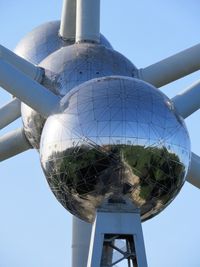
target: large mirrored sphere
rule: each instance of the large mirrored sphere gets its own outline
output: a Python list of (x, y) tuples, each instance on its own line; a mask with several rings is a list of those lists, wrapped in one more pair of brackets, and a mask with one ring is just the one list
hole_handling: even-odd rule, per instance
[(174, 108), (170, 100), (163, 94), (152, 86), (142, 81), (133, 78), (114, 76), (95, 79), (80, 85), (68, 93), (62, 100), (60, 113), (51, 116), (47, 119), (42, 134), (40, 152), (42, 166), (51, 189), (60, 203), (73, 214), (86, 221), (93, 222), (96, 210), (107, 197), (128, 197), (141, 211), (141, 220), (146, 220), (154, 216), (164, 209), (175, 197), (184, 183), (190, 162), (190, 142), (187, 130), (183, 121)]
[[(104, 45), (100, 45), (88, 43), (83, 43), (81, 44), (75, 44), (61, 49), (55, 52), (42, 61), (39, 65), (45, 69), (45, 77), (43, 83), (44, 86), (59, 95), (63, 96), (76, 86), (84, 82), (94, 78), (112, 75), (120, 75), (133, 77), (136, 70), (135, 66), (125, 57), (116, 51)], [(35, 148), (39, 148), (40, 139), (43, 126), (44, 120), (41, 116), (25, 105), (23, 103), (22, 108), (22, 116), (26, 135), (29, 141)]]

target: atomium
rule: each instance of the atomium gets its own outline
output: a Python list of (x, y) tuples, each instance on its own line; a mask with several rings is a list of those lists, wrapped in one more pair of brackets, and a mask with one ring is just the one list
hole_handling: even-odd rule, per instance
[[(58, 34), (60, 22), (56, 21), (44, 24), (37, 28), (25, 37), (15, 49), (18, 54), (43, 68), (45, 73), (42, 83), (46, 88), (63, 98), (60, 108), (60, 113), (50, 116), (47, 120), (23, 102), (21, 109), (25, 135), (34, 148), (39, 149), (42, 166), (50, 186), (53, 192), (62, 205), (72, 213), (82, 219), (91, 222), (94, 218), (96, 209), (107, 197), (125, 195), (141, 210), (142, 220), (146, 220), (154, 216), (164, 209), (175, 197), (184, 183), (190, 162), (190, 142), (184, 123), (167, 97), (152, 86), (136, 79), (137, 69), (128, 59), (113, 49), (108, 41), (101, 35), (101, 44), (65, 42)], [(31, 49), (26, 49), (31, 45)]]
[[(199, 81), (171, 99), (159, 91), (160, 87), (171, 83), (200, 69), (199, 60), (200, 44), (192, 47), (147, 66), (142, 66), (138, 69), (124, 56), (116, 51), (100, 32), (100, 0), (63, 0), (63, 5), (61, 21), (52, 21), (39, 26), (21, 40), (14, 53), (0, 44), (0, 86), (15, 97), (0, 109), (1, 119), (0, 128), (4, 128), (21, 116), (23, 126), (5, 134), (0, 139), (0, 161), (5, 160), (32, 148), (37, 149), (43, 171), (50, 188), (60, 204), (73, 215), (73, 241), (72, 266), (114, 266), (122, 260), (127, 262), (128, 266), (147, 266), (141, 223), (155, 216), (164, 210), (178, 194), (186, 180), (200, 189), (200, 157), (191, 152), (190, 140), (184, 120), (200, 108), (199, 98), (200, 94)], [(123, 36), (123, 32), (127, 27), (115, 24), (114, 30), (117, 38), (127, 44), (133, 41), (132, 55), (147, 62), (149, 57), (146, 53), (137, 54), (138, 29), (137, 21), (132, 23), (129, 33), (133, 32), (134, 41)], [(144, 38), (140, 45), (155, 48), (155, 42), (149, 45), (148, 38)], [(140, 31), (144, 37), (149, 37), (146, 25), (144, 19), (144, 28)], [(121, 253), (122, 257), (115, 262), (115, 251)], [(122, 241), (125, 246), (123, 250), (116, 245)], [(138, 9), (137, 4), (133, 10)]]
[(62, 99), (60, 112), (49, 117), (46, 122), (42, 134), (40, 149), (41, 163), (48, 182), (53, 192), (60, 203), (73, 214), (84, 220), (91, 222), (94, 220), (95, 212), (105, 199), (112, 196), (127, 196), (141, 211), (141, 220), (146, 220), (154, 216), (164, 209), (176, 196), (184, 183), (190, 162), (190, 140), (184, 122), (174, 108), (172, 103), (165, 95), (149, 84), (134, 78), (115, 76), (96, 79), (83, 83), (72, 90)]

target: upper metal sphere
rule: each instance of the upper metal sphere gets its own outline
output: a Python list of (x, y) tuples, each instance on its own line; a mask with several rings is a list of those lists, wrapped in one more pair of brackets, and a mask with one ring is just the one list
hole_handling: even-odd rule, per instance
[(60, 113), (50, 116), (47, 120), (43, 130), (40, 147), (41, 162), (48, 182), (53, 192), (62, 205), (73, 214), (84, 220), (91, 222), (94, 218), (96, 209), (109, 196), (119, 197), (126, 195), (141, 211), (141, 217), (143, 221), (154, 216), (164, 209), (174, 198), (182, 187), (187, 174), (190, 161), (190, 140), (184, 122), (177, 113), (169, 99), (163, 94), (152, 86), (142, 81), (126, 77), (113, 76), (95, 79), (80, 85), (66, 95), (62, 100)]
[[(60, 22), (61, 21), (51, 21), (41, 25), (34, 29), (29, 33), (20, 41), (15, 50), (15, 53), (33, 63), (34, 64), (38, 64), (49, 55), (63, 47), (68, 46), (74, 43), (73, 41), (65, 41), (59, 36)], [(107, 46), (105, 47), (113, 48), (112, 47), (108, 40), (101, 34), (100, 38), (100, 42), (101, 44)]]
[(29, 33), (20, 41), (15, 49), (15, 53), (29, 61), (33, 63), (34, 64), (38, 64), (44, 59), (51, 54), (62, 47), (67, 46), (72, 44), (72, 41), (68, 42), (64, 41), (60, 38), (58, 32), (59, 34), (60, 21), (51, 21), (41, 25), (34, 29)]
[(125, 76), (134, 77), (136, 70), (137, 70), (130, 60), (118, 52), (103, 45), (96, 44), (90, 43), (78, 43), (61, 49), (55, 52), (41, 62), (40, 66), (45, 69), (45, 78), (43, 84), (48, 88), (53, 91), (57, 94), (63, 96), (76, 86), (82, 83), (91, 79), (96, 78), (112, 75), (118, 75)]
[[(112, 75), (120, 75), (133, 77), (136, 70), (135, 66), (125, 57), (116, 51), (103, 45), (87, 43), (80, 43), (65, 47), (53, 53), (40, 63), (40, 66), (45, 69), (45, 77), (43, 83), (44, 86), (59, 95), (63, 96), (76, 86), (84, 82), (94, 78)], [(22, 106), (22, 115), (24, 126), (26, 136), (34, 148), (39, 148), (39, 144), (44, 121), (42, 117), (30, 108), (24, 104)]]

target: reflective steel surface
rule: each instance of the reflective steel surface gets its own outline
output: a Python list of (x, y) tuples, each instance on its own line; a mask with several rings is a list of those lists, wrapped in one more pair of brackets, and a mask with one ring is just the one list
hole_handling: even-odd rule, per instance
[[(74, 43), (75, 42), (69, 41), (63, 41), (60, 37), (58, 33), (59, 33), (60, 25), (60, 21), (51, 21), (41, 25), (34, 29), (29, 33), (20, 41), (15, 49), (15, 53), (31, 62), (35, 64), (38, 64), (49, 55), (63, 47), (68, 46)], [(107, 47), (112, 48), (112, 47), (108, 40), (101, 34), (100, 41), (101, 39), (101, 44), (105, 45)]]
[[(60, 48), (68, 46), (73, 44), (74, 42), (64, 41), (60, 38), (58, 34), (60, 26), (60, 21), (52, 21), (39, 26), (29, 33), (20, 41), (15, 50), (15, 53), (29, 61), (35, 64), (39, 64), (43, 60), (54, 52), (60, 49)], [(39, 145), (41, 134), (42, 129), (45, 121), (39, 114), (28, 106), (22, 103), (22, 118), (25, 132), (26, 136), (33, 147), (39, 149)], [(112, 47), (108, 40), (101, 34), (100, 40), (101, 44), (109, 48), (113, 48)]]
[(63, 96), (76, 86), (82, 83), (91, 79), (96, 78), (112, 75), (117, 75), (133, 77), (136, 71), (136, 67), (128, 59), (118, 52), (114, 50), (101, 45), (94, 44), (90, 43), (82, 43), (78, 44), (75, 44), (61, 49), (52, 54), (40, 63), (40, 66), (44, 68), (46, 71), (45, 79), (43, 84), (48, 88), (58, 94)]
[(169, 99), (163, 94), (152, 86), (142, 81), (132, 78), (115, 76), (95, 79), (78, 86), (67, 94), (62, 101), (60, 114), (56, 114), (49, 117), (46, 122), (42, 134), (40, 152), (42, 166), (48, 182), (53, 192), (60, 203), (73, 214), (84, 220), (91, 222), (94, 218), (96, 209), (109, 196), (119, 197), (126, 195), (135, 205), (141, 209), (141, 220), (146, 220), (154, 216), (164, 209), (176, 196), (184, 183), (190, 162), (190, 140), (184, 122), (177, 113)]
[(21, 110), (23, 125), (25, 135), (32, 147), (36, 149), (39, 149), (39, 146), (41, 135), (45, 121), (46, 121), (40, 114), (31, 108), (27, 105), (23, 103), (21, 103)]
[[(104, 45), (100, 45), (88, 43), (81, 43), (65, 47), (53, 53), (41, 62), (39, 65), (45, 69), (45, 77), (43, 83), (44, 86), (59, 95), (63, 96), (76, 86), (93, 78), (114, 75), (120, 75), (133, 77), (136, 69), (134, 65), (129, 60), (119, 53), (109, 48)], [(26, 135), (33, 147), (39, 148), (39, 144), (44, 121), (42, 117), (30, 108), (23, 104), (22, 110), (22, 114), (24, 125)]]
[(37, 27), (30, 32), (20, 41), (15, 49), (15, 53), (29, 61), (33, 63), (34, 64), (38, 64), (44, 59), (51, 54), (62, 47), (67, 46), (72, 44), (72, 42), (68, 42), (64, 41), (60, 38), (58, 34), (60, 25), (60, 21), (51, 21)]

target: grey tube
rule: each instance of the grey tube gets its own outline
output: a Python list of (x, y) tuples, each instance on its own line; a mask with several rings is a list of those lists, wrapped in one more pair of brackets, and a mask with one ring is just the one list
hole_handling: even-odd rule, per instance
[(73, 216), (73, 223), (72, 242), (72, 267), (86, 267), (87, 265), (88, 256), (89, 250), (91, 233), (92, 229), (92, 224), (88, 223), (85, 222)]
[(200, 80), (189, 87), (184, 91), (173, 98), (172, 99), (173, 103), (180, 115), (184, 118), (186, 118), (196, 111), (200, 108)]
[(74, 41), (75, 40), (76, 30), (76, 0), (64, 0), (63, 3), (62, 14), (61, 18), (60, 31), (60, 36), (65, 40), (70, 40)]
[(0, 129), (4, 128), (5, 127), (9, 124), (17, 119), (21, 116), (21, 102), (16, 98), (14, 98), (8, 103), (2, 107), (0, 109)]
[[(43, 69), (39, 67), (34, 65), (28, 61), (20, 57), (8, 49), (0, 45), (0, 60), (8, 63), (31, 78), (32, 79), (37, 81), (40, 83), (42, 80), (44, 75), (44, 71)], [(6, 126), (21, 116), (21, 114), (20, 101), (17, 99), (13, 99), (11, 102), (0, 108), (0, 129), (4, 128)], [(15, 78), (10, 76), (10, 80), (11, 79)]]
[(2, 87), (10, 93), (18, 98), (32, 108), (40, 113), (42, 116), (47, 117), (58, 107), (60, 100), (61, 99), (46, 88), (30, 78), (29, 77), (6, 62), (0, 59), (0, 86)]
[(76, 23), (76, 42), (94, 42), (99, 43), (100, 41), (100, 0), (77, 0), (77, 4)]
[(23, 128), (22, 129), (18, 129), (4, 135), (0, 137), (0, 161), (3, 161), (12, 157), (29, 149), (32, 148), (25, 136)]
[(41, 68), (34, 65), (33, 64), (17, 55), (8, 49), (0, 45), (0, 59), (1, 59), (7, 62), (25, 74), (31, 78), (39, 82), (41, 82), (43, 78), (44, 72), (45, 71)]
[(179, 79), (200, 69), (200, 44), (199, 44), (192, 47), (174, 55), (156, 63), (149, 66), (145, 68), (138, 70), (138, 78), (139, 78), (150, 83), (157, 87), (160, 87)]
[(187, 179), (187, 181), (196, 187), (200, 189), (200, 157), (198, 156), (194, 153), (192, 153), (191, 164), (191, 165)]

